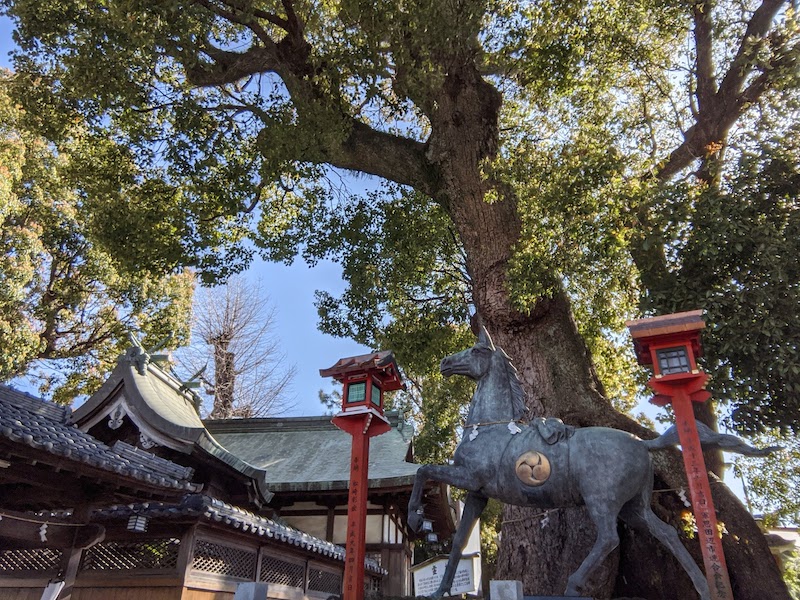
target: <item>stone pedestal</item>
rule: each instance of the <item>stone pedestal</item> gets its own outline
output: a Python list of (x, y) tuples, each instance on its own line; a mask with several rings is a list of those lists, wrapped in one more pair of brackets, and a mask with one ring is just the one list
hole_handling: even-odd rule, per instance
[(524, 596), (524, 600), (593, 600), (592, 598), (586, 597), (576, 597), (554, 596)]
[(572, 597), (568, 598), (563, 596), (525, 596), (523, 592), (522, 582), (515, 580), (491, 580), (489, 593), (490, 595), (490, 600), (592, 600), (591, 598), (585, 597)]
[(489, 585), (490, 589), (489, 591), (491, 600), (523, 600), (524, 596), (522, 582), (517, 580), (491, 580)]
[(267, 585), (258, 583), (249, 582), (247, 583), (242, 583), (238, 585), (234, 596), (234, 600), (267, 600)]
[(303, 593), (298, 589), (287, 590), (284, 586), (276, 586), (272, 584), (260, 582), (246, 582), (238, 584), (233, 600), (267, 600), (273, 598), (281, 598), (285, 600), (303, 600)]

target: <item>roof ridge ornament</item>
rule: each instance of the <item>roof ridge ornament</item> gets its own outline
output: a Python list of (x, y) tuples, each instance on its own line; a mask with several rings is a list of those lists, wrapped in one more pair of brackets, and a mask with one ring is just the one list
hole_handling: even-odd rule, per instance
[(133, 331), (128, 331), (128, 337), (132, 345), (125, 354), (125, 358), (131, 361), (135, 366), (140, 375), (146, 375), (147, 366), (151, 363), (168, 363), (171, 358), (170, 353), (156, 353), (160, 350), (163, 350), (173, 338), (173, 334), (171, 333), (150, 348), (146, 349)]

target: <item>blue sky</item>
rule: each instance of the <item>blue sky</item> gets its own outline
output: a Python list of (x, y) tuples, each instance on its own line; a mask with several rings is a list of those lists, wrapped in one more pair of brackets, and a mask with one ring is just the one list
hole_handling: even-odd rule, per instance
[[(320, 333), (316, 327), (318, 317), (313, 303), (315, 290), (323, 289), (337, 296), (344, 288), (339, 265), (324, 261), (311, 269), (299, 260), (290, 266), (256, 260), (248, 272), (268, 292), (272, 305), (276, 308), (275, 323), (275, 333), (282, 343), (288, 364), (295, 365), (297, 370), (291, 393), (294, 404), (293, 409), (287, 414), (291, 416), (309, 416), (323, 414), (323, 408), (318, 400), (318, 390), (332, 390), (331, 381), (319, 377), (319, 369), (332, 366), (339, 358), (361, 354), (370, 350), (350, 340), (336, 338)], [(0, 67), (10, 67), (9, 50), (14, 46), (11, 38), (12, 22), (4, 17), (0, 17)], [(726, 474), (725, 482), (742, 498), (742, 483), (733, 476), (730, 468)], [(652, 418), (661, 410), (645, 402), (639, 408)]]
[[(293, 398), (294, 407), (288, 414), (296, 416), (310, 416), (324, 413), (323, 408), (317, 399), (319, 389), (332, 390), (331, 381), (319, 377), (319, 369), (331, 367), (339, 358), (366, 353), (370, 350), (349, 340), (336, 338), (321, 333), (316, 329), (317, 313), (313, 304), (315, 290), (323, 289), (336, 295), (344, 289), (339, 266), (325, 261), (311, 269), (299, 260), (292, 266), (268, 263), (257, 259), (247, 273), (266, 290), (275, 309), (275, 334), (281, 342), (286, 355), (287, 364), (296, 366), (297, 372), (290, 394)], [(14, 47), (11, 37), (12, 23), (8, 18), (0, 16), (0, 67), (11, 67), (8, 52)]]

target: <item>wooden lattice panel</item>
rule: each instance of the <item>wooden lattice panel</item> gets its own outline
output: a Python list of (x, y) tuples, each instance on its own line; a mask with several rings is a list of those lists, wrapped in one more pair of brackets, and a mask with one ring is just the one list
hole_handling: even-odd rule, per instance
[(288, 562), (267, 554), (262, 555), (259, 577), (259, 581), (279, 584), (299, 588), (302, 590), (305, 578), (305, 565), (300, 563)]
[(257, 555), (256, 550), (239, 549), (205, 540), (196, 540), (192, 568), (197, 571), (211, 573), (253, 581), (256, 569)]
[(342, 574), (313, 568), (309, 568), (309, 579), (308, 584), (309, 590), (317, 591), (332, 594), (340, 594), (342, 590)]
[(180, 540), (172, 538), (138, 541), (108, 541), (93, 546), (85, 551), (81, 567), (82, 571), (139, 570), (174, 570), (177, 566)]
[(19, 549), (0, 551), (0, 572), (39, 571), (49, 571), (57, 569), (60, 565), (62, 554), (61, 549), (42, 548), (37, 549)]

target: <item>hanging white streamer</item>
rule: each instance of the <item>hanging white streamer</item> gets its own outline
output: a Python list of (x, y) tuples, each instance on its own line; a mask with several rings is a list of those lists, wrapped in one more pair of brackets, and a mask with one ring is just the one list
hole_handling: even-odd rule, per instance
[(542, 529), (549, 525), (549, 512), (546, 512), (540, 524)]

